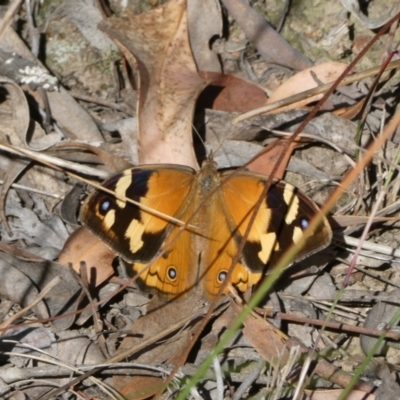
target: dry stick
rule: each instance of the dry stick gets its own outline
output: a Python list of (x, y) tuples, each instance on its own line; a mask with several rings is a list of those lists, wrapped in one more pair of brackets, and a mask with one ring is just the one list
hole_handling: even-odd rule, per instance
[(99, 97), (90, 96), (76, 92), (72, 91), (70, 91), (70, 93), (74, 98), (85, 102), (89, 102), (101, 105), (124, 113), (132, 117), (133, 116), (135, 115), (135, 112), (124, 103), (118, 103), (102, 99)]
[[(31, 160), (34, 160), (55, 170), (64, 173), (69, 174), (73, 177), (86, 183), (96, 187), (96, 185), (85, 179), (70, 172), (66, 172), (64, 168), (72, 170), (77, 170), (77, 165), (76, 163), (61, 159), (60, 158), (41, 153), (36, 152), (28, 149), (21, 149), (5, 143), (0, 141), (0, 150), (2, 150), (12, 154), (26, 157)], [(103, 179), (109, 178), (110, 174), (104, 171), (94, 168), (86, 166), (79, 165), (79, 172), (86, 175), (93, 176)]]
[[(371, 329), (342, 323), (332, 322), (327, 322), (323, 320), (311, 318), (300, 317), (295, 315), (284, 313), (277, 313), (276, 317), (280, 319), (285, 320), (292, 322), (296, 322), (304, 324), (308, 324), (318, 326), (324, 326), (325, 328), (329, 328), (341, 331), (353, 332), (354, 333), (368, 335), (366, 336), (379, 337), (385, 330)], [(392, 332), (386, 332), (386, 337), (391, 339), (398, 340), (400, 339), (400, 333)]]
[(262, 370), (265, 366), (265, 362), (261, 359), (257, 363), (255, 367), (242, 382), (241, 384), (233, 395), (232, 400), (238, 400), (242, 399), (245, 393), (258, 378), (260, 375)]

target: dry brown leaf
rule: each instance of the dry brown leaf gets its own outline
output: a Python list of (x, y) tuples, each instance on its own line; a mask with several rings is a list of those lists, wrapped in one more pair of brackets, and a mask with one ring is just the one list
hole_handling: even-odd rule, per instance
[(114, 274), (114, 270), (112, 267), (112, 261), (116, 256), (105, 243), (100, 240), (85, 228), (79, 228), (69, 237), (62, 250), (59, 257), (59, 262), (66, 266), (71, 262), (73, 269), (80, 274), (80, 262), (85, 261), (87, 265), (88, 278), (88, 282), (96, 287), (105, 281)]
[(230, 75), (206, 71), (199, 71), (199, 75), (211, 84), (204, 90), (199, 99), (206, 103), (207, 108), (211, 108), (215, 110), (231, 112), (246, 112), (265, 105), (267, 99), (265, 91), (261, 87), (256, 84), (234, 76)]
[(159, 377), (147, 376), (138, 376), (131, 379), (129, 383), (121, 390), (121, 394), (127, 399), (132, 400), (138, 400), (147, 399), (162, 391), (165, 384), (163, 379)]
[(291, 157), (292, 153), (298, 146), (298, 142), (293, 142), (287, 145), (286, 140), (280, 140), (271, 144), (265, 148), (259, 156), (253, 159), (250, 163), (246, 165), (246, 168), (254, 172), (261, 173), (267, 175), (272, 175), (273, 170), (277, 162), (283, 151), (284, 151), (284, 155), (282, 160), (279, 165), (277, 170), (273, 174), (274, 177), (278, 179), (283, 179), (286, 169)]
[[(256, 350), (262, 356), (270, 363), (275, 366), (283, 366), (287, 362), (289, 355), (289, 351), (285, 345), (287, 339), (284, 334), (271, 324), (260, 317), (256, 317), (250, 314), (248, 315), (243, 324), (243, 334)], [(238, 317), (241, 311), (241, 307), (234, 303), (231, 303)]]
[(205, 82), (199, 77), (189, 44), (187, 21), (186, 0), (173, 0), (148, 12), (137, 16), (127, 12), (116, 18), (111, 18), (101, 23), (99, 27), (109, 35), (120, 47), (129, 61), (133, 64), (132, 55), (136, 58), (136, 65), (132, 65), (133, 69), (137, 68), (139, 72), (138, 135), (139, 157), (140, 163), (171, 163), (188, 165), (197, 168), (197, 163), (192, 144), (192, 120), (195, 103), (198, 95), (205, 86)]
[[(348, 65), (343, 63), (333, 62), (322, 63), (297, 73), (286, 81), (275, 90), (266, 103), (269, 104), (288, 97), (316, 87), (320, 85), (334, 81), (344, 72)], [(318, 100), (322, 98), (323, 94), (319, 94), (308, 98), (285, 107), (280, 108), (273, 112), (280, 112), (291, 109), (303, 107), (310, 103)]]
[(364, 106), (366, 99), (367, 98), (364, 98), (352, 105), (336, 110), (335, 110), (334, 114), (340, 116), (345, 119), (354, 119), (362, 110)]

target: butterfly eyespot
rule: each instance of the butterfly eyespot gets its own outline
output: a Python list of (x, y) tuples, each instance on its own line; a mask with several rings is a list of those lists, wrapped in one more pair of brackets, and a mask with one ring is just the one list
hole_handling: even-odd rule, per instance
[(218, 275), (217, 279), (220, 284), (226, 279), (228, 273), (226, 272), (228, 271), (222, 270), (221, 270)]
[(306, 229), (309, 225), (309, 221), (306, 217), (302, 217), (300, 220), (300, 226), (302, 230)]
[(172, 281), (176, 280), (177, 276), (177, 272), (175, 267), (171, 266), (167, 269), (167, 274), (168, 278)]
[(112, 204), (110, 200), (106, 199), (107, 200), (103, 200), (100, 204), (99, 210), (102, 215), (105, 215), (110, 209)]

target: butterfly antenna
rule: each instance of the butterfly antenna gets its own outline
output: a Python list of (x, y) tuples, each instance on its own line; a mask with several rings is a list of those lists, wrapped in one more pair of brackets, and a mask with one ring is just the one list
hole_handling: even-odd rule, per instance
[(200, 142), (202, 146), (202, 147), (201, 151), (196, 151), (196, 147), (194, 143), (194, 146), (196, 155), (199, 162), (199, 165), (202, 165), (204, 161), (205, 160), (209, 161), (210, 159), (210, 155), (207, 148), (206, 143), (200, 133), (192, 122), (191, 125), (196, 137), (197, 137)]
[(192, 121), (191, 126), (192, 124), (192, 129), (194, 130), (195, 134), (202, 144), (203, 144), (204, 148), (206, 147), (205, 142), (203, 139), (201, 135), (193, 123)]

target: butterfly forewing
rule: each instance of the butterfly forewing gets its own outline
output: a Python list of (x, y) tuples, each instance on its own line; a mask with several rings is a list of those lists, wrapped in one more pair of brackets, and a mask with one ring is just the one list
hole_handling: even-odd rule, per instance
[[(194, 173), (190, 168), (173, 168), (162, 166), (149, 166), (140, 168), (133, 168), (115, 176), (103, 183), (104, 187), (116, 193), (113, 195), (96, 189), (86, 200), (81, 211), (81, 220), (84, 225), (108, 244), (117, 253), (130, 262), (148, 262), (157, 254), (169, 232), (175, 225), (168, 220), (168, 215), (178, 219), (190, 202), (189, 196), (192, 188)], [(166, 219), (155, 215), (150, 212), (142, 210), (139, 206), (125, 201), (125, 197), (140, 203), (165, 215)]]

